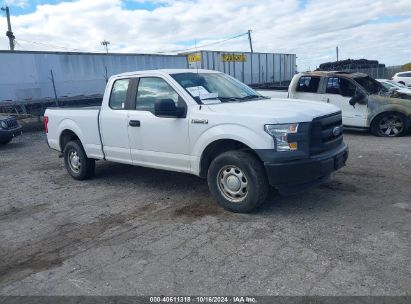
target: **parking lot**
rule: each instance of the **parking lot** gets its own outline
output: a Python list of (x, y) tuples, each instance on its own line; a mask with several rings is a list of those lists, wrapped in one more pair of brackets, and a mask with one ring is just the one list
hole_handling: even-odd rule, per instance
[(347, 133), (345, 139), (351, 149), (347, 167), (335, 173), (330, 181), (304, 194), (291, 197), (279, 197), (274, 190), (264, 205), (252, 214), (235, 214), (223, 210), (211, 199), (206, 181), (194, 176), (98, 161), (95, 179), (81, 182), (72, 179), (66, 172), (56, 152), (49, 149), (41, 132), (30, 132), (0, 149), (0, 294), (8, 295), (233, 295), (405, 295), (410, 293), (411, 279), (411, 246), (410, 242), (411, 220), (411, 136), (399, 138), (379, 138), (363, 133)]

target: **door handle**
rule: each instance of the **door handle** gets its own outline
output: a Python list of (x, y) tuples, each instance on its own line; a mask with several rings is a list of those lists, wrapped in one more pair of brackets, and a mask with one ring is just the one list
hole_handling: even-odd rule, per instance
[(133, 127), (140, 127), (140, 121), (138, 120), (130, 120), (129, 123), (130, 126)]

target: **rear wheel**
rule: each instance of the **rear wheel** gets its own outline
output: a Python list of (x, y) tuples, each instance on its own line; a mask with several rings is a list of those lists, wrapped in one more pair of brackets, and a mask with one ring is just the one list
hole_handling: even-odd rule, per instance
[(223, 208), (235, 212), (247, 213), (262, 204), (266, 199), (269, 187), (267, 180), (266, 173), (262, 164), (255, 156), (242, 151), (228, 151), (217, 156), (211, 163), (208, 172), (208, 183), (210, 191), (213, 196)]
[(64, 160), (66, 168), (69, 174), (74, 178), (78, 180), (82, 180), (90, 178), (94, 175), (95, 167), (95, 160), (88, 158), (82, 146), (80, 141), (76, 140), (77, 141), (71, 141), (67, 143), (64, 149)]
[(371, 125), (371, 130), (374, 135), (379, 136), (388, 137), (392, 137), (401, 136), (405, 134), (407, 130), (407, 122), (406, 117), (402, 114), (394, 112), (386, 112), (388, 113), (383, 113), (376, 117), (373, 121)]

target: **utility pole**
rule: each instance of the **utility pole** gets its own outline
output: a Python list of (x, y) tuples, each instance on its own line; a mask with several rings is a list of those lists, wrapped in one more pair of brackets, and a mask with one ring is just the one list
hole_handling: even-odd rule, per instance
[[(105, 64), (104, 69), (104, 73), (105, 71), (104, 77), (107, 84), (108, 81), (108, 72), (106, 59), (104, 59)], [(101, 42), (101, 46), (102, 44), (106, 49), (106, 53), (108, 57), (108, 45), (111, 43), (108, 41), (104, 40)]]
[(339, 49), (337, 45), (336, 50), (337, 63), (339, 60)]
[(251, 36), (251, 30), (248, 30), (248, 36), (249, 42), (251, 53), (253, 53), (252, 39)]
[(2, 6), (1, 10), (6, 12), (7, 21), (8, 25), (8, 32), (7, 30), (6, 35), (9, 39), (10, 49), (13, 52), (15, 47), (14, 42), (15, 37), (12, 31), (10, 17), (9, 7), (7, 6), (3, 7)]
[(108, 45), (111, 43), (109, 41), (103, 40), (101, 43), (101, 45), (105, 46), (106, 52), (108, 55)]

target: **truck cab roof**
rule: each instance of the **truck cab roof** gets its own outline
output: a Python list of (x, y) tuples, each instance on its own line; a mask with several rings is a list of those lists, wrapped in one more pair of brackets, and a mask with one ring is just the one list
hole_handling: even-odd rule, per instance
[(168, 75), (172, 74), (189, 73), (222, 73), (217, 71), (204, 69), (159, 69), (157, 70), (145, 70), (128, 72), (119, 74), (113, 76), (111, 77), (119, 78), (127, 76), (132, 76), (144, 74), (153, 74), (153, 73), (157, 74)]

